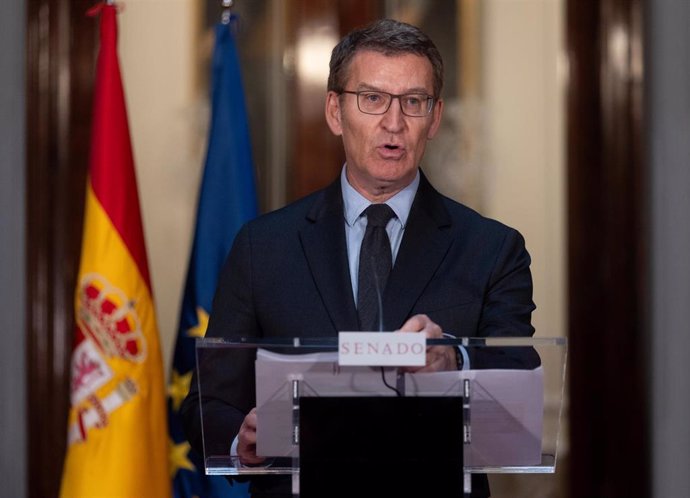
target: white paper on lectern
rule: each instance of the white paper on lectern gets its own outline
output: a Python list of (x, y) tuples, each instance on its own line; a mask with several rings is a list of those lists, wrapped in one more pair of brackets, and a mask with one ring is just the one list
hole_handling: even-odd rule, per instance
[(406, 377), (406, 394), (412, 396), (424, 396), (445, 395), (460, 392), (463, 379), (471, 380), (470, 404), (471, 410), (471, 443), (465, 447), (465, 467), (533, 466), (541, 463), (542, 444), (544, 387), (543, 382), (543, 367), (532, 370), (516, 370), (494, 369), (411, 374)]
[[(543, 371), (541, 367), (534, 370), (474, 370), (428, 373), (406, 374), (406, 396), (428, 396), (461, 395), (464, 378), (471, 380), (471, 427), (472, 441), (465, 449), (465, 465), (471, 467), (496, 466), (521, 466), (538, 465), (541, 461), (541, 444), (543, 409)], [(295, 355), (278, 354), (258, 349), (256, 364), (257, 426), (257, 454), (263, 456), (296, 456), (298, 451), (292, 443), (292, 401), (291, 380), (300, 379), (301, 396), (392, 396), (396, 394), (382, 383), (380, 368), (360, 367), (339, 367), (337, 361), (337, 353), (318, 353)], [(396, 369), (385, 369), (387, 384), (395, 385)]]
[[(257, 441), (257, 454), (261, 456), (291, 456), (297, 453), (296, 449), (292, 444), (292, 402), (291, 379), (300, 378), (300, 396), (395, 396), (394, 392), (385, 386), (382, 381), (381, 367), (339, 366), (337, 352), (292, 355), (280, 354), (258, 349), (256, 363)], [(395, 386), (396, 368), (384, 368), (387, 383)]]

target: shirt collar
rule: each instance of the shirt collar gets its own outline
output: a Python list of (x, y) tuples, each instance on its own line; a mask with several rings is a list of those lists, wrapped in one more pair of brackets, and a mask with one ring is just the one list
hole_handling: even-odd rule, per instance
[[(344, 206), (344, 214), (346, 223), (351, 227), (363, 212), (371, 203), (348, 183), (346, 172), (346, 164), (341, 171), (341, 187)], [(410, 210), (420, 182), (420, 174), (418, 170), (415, 177), (412, 182), (399, 192), (385, 202), (395, 213), (403, 228), (406, 226)]]

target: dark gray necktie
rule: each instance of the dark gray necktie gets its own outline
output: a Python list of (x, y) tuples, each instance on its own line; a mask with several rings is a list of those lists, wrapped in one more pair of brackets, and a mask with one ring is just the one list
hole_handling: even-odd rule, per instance
[(395, 214), (387, 204), (372, 204), (364, 212), (367, 217), (367, 225), (360, 252), (358, 275), (358, 288), (357, 305), (361, 330), (379, 330), (377, 321), (380, 303), (392, 265), (392, 257), (390, 241), (385, 228), (388, 222)]

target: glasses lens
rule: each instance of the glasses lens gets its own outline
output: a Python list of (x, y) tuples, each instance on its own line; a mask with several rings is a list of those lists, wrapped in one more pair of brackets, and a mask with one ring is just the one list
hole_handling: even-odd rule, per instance
[[(360, 111), (368, 114), (383, 114), (387, 112), (394, 97), (399, 99), (401, 108), (404, 114), (409, 116), (420, 117), (426, 116), (430, 112), (433, 102), (433, 98), (425, 94), (410, 94), (395, 96), (385, 92), (370, 91), (356, 92), (358, 105)], [(356, 93), (354, 92), (345, 92), (348, 93)]]
[(390, 104), (391, 97), (389, 94), (378, 92), (360, 92), (358, 95), (358, 101), (359, 107), (362, 112), (374, 114), (381, 114), (386, 112)]
[(410, 116), (425, 116), (428, 112), (429, 108), (428, 101), (429, 99), (427, 95), (421, 94), (408, 94), (400, 97), (401, 106), (404, 113)]

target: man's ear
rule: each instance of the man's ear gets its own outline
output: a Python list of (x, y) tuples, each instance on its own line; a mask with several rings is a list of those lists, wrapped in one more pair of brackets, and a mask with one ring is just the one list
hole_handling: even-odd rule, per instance
[(329, 91), (326, 96), (325, 109), (325, 117), (328, 125), (333, 134), (337, 136), (342, 135), (341, 109), (340, 102), (340, 96), (333, 91)]
[(443, 105), (444, 103), (442, 99), (440, 99), (435, 102), (432, 112), (432, 121), (431, 125), (427, 134), (427, 139), (430, 140), (435, 136), (438, 130), (440, 125), (443, 112)]

